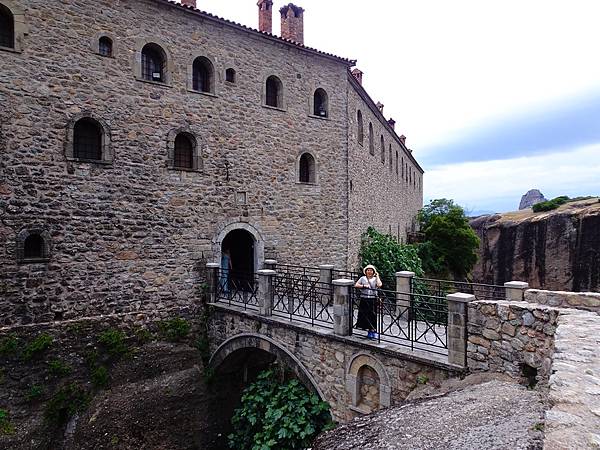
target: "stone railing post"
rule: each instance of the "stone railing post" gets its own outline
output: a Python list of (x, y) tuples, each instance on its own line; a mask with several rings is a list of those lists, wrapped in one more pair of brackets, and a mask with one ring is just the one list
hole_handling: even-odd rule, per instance
[(506, 300), (511, 301), (523, 301), (525, 292), (529, 287), (527, 282), (516, 281), (504, 282), (506, 296)]
[(209, 303), (217, 303), (217, 290), (219, 279), (219, 273), (220, 265), (217, 263), (206, 263), (207, 271), (207, 280), (209, 295)]
[(396, 315), (399, 317), (405, 314), (406, 311), (409, 310), (411, 302), (411, 294), (413, 278), (415, 277), (415, 273), (408, 271), (396, 272), (396, 292), (397, 290), (396, 299)]
[(265, 259), (263, 265), (263, 269), (276, 270), (277, 260), (273, 259)]
[(274, 270), (266, 269), (258, 270), (259, 285), (258, 296), (259, 314), (265, 316), (271, 316), (272, 312), (274, 296), (272, 280), (276, 273)]
[(342, 336), (346, 336), (350, 335), (351, 327), (352, 326), (350, 318), (351, 296), (351, 289), (355, 282), (353, 280), (345, 279), (339, 279), (331, 281), (334, 287), (333, 311), (334, 327), (334, 334)]
[(470, 294), (458, 293), (446, 295), (448, 307), (447, 348), (448, 346), (448, 362), (462, 367), (467, 367), (467, 319), (468, 303), (475, 300), (475, 296)]
[[(331, 285), (333, 274), (334, 265), (319, 265), (319, 283), (323, 283)], [(322, 294), (320, 297), (321, 303), (324, 305), (330, 305), (332, 299), (331, 295)], [(322, 292), (319, 288), (317, 292)], [(333, 292), (333, 286), (332, 286), (331, 292)]]

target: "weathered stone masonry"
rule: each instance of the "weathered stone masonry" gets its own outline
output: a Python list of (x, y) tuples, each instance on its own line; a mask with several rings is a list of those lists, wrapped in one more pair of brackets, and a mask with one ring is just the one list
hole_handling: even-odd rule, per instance
[[(421, 203), (421, 191), (402, 188), (397, 179), (354, 170), (365, 158), (382, 167), (378, 156), (351, 151), (347, 142), (355, 133), (355, 92), (363, 92), (365, 122), (372, 121), (379, 135), (384, 126), (385, 142), (403, 150), (381, 114), (367, 118), (367, 110), (375, 107), (362, 88), (348, 78), (349, 61), (251, 30), (204, 13), (161, 0), (108, 1), (0, 0), (15, 16), (18, 45), (11, 51), (0, 50), (3, 63), (0, 72), (0, 146), (2, 170), (0, 177), (0, 294), (0, 315), (4, 324), (39, 322), (184, 304), (198, 292), (204, 261), (220, 259), (220, 243), (225, 231), (243, 228), (252, 232), (257, 256), (301, 263), (326, 260), (343, 268), (355, 260), (359, 233), (370, 223), (385, 231), (400, 223), (401, 237)], [(69, 159), (69, 123), (85, 115), (102, 122), (110, 158), (98, 164)], [(186, 131), (195, 137), (200, 163), (194, 172), (169, 168), (169, 150), (174, 130)], [(138, 80), (140, 51), (147, 42), (160, 45), (168, 56), (166, 84)], [(48, 262), (18, 263), (19, 233), (35, 228), (50, 235)], [(204, 56), (214, 65), (214, 92), (201, 93), (190, 91), (190, 68), (195, 56)], [(283, 108), (264, 107), (264, 82), (269, 75), (277, 75), (283, 84)], [(316, 159), (317, 183), (298, 183), (297, 162), (304, 151)], [(368, 218), (350, 208), (348, 203), (370, 198), (377, 191), (378, 215)], [(328, 100), (328, 118), (314, 117), (310, 102), (317, 87), (325, 90)], [(113, 40), (113, 57), (100, 56), (96, 40), (103, 35)], [(235, 69), (236, 83), (225, 82), (225, 69)], [(408, 158), (415, 172), (423, 173), (414, 159)]]

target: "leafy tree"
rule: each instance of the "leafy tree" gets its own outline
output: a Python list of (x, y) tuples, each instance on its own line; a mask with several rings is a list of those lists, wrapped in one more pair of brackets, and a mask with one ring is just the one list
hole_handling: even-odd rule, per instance
[(420, 245), (419, 254), (423, 260), (426, 272), (442, 276), (452, 275), (455, 279), (465, 279), (477, 261), (477, 250), (479, 246), (479, 239), (474, 231), (470, 226), (462, 208), (451, 200), (443, 199), (438, 199), (425, 206), (419, 214), (422, 229), (425, 234), (426, 243)]
[(366, 232), (362, 234), (361, 245), (359, 256), (362, 267), (368, 264), (374, 265), (377, 269), (384, 283), (384, 287), (390, 289), (395, 289), (395, 281), (394, 281), (395, 272), (405, 270), (415, 272), (416, 276), (423, 276), (423, 271), (420, 258), (416, 246), (398, 243), (392, 236), (380, 233), (372, 227), (368, 227)]
[(246, 388), (243, 393), (241, 407), (235, 411), (232, 421), (235, 432), (228, 436), (230, 448), (240, 450), (268, 450), (272, 449), (291, 450), (307, 448), (318, 433), (331, 427), (331, 421), (329, 413), (329, 405), (319, 399), (317, 395), (309, 392), (295, 379), (281, 383), (272, 369), (260, 373), (257, 380)]

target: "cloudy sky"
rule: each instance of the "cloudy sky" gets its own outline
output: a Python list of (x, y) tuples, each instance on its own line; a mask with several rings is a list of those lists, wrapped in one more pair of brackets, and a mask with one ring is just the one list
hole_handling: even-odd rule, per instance
[[(407, 143), (425, 170), (424, 190), (425, 200), (442, 197), (452, 198), (472, 213), (487, 211), (507, 211), (516, 209), (521, 195), (531, 188), (538, 188), (549, 198), (560, 195), (600, 195), (600, 0), (370, 0), (296, 0), (296, 4), (305, 8), (305, 45), (357, 60), (358, 67), (365, 72), (364, 85), (374, 99), (385, 104), (384, 114), (397, 120), (396, 131), (407, 136)], [(258, 24), (256, 0), (198, 0), (198, 8), (255, 28)], [(288, 1), (274, 0), (274, 33), (279, 34), (278, 9)]]

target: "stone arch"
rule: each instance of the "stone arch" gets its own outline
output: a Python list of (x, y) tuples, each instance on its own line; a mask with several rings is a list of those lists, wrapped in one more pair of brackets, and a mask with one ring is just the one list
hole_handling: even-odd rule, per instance
[[(181, 127), (175, 128), (170, 130), (167, 136), (167, 167), (170, 169), (193, 171), (201, 171), (203, 168), (203, 159), (202, 150), (205, 144), (200, 134), (196, 132), (186, 125)], [(193, 160), (192, 168), (184, 169), (175, 167), (175, 140), (179, 134), (183, 134), (187, 136), (192, 144)]]
[[(166, 43), (158, 38), (154, 37), (145, 39), (141, 38), (136, 39), (133, 66), (135, 78), (140, 81), (153, 83), (162, 85), (171, 86), (173, 74), (175, 69), (175, 63)], [(164, 81), (157, 82), (145, 80), (142, 75), (142, 51), (147, 44), (152, 44), (161, 50), (164, 54), (165, 59), (166, 59), (164, 67)]]
[(101, 135), (101, 159), (92, 161), (91, 162), (103, 164), (112, 164), (114, 157), (111, 141), (111, 130), (107, 122), (102, 119), (91, 112), (86, 111), (75, 115), (71, 118), (67, 124), (65, 146), (65, 156), (68, 161), (89, 161), (76, 158), (74, 152), (74, 147), (75, 127), (76, 123), (83, 119), (88, 119), (92, 121), (100, 127)]
[[(221, 73), (221, 66), (219, 63), (218, 59), (208, 52), (198, 51), (193, 53), (187, 65), (187, 71), (186, 75), (188, 92), (200, 93), (212, 96), (218, 96), (220, 86), (223, 81), (223, 76)], [(211, 70), (211, 88), (207, 91), (194, 90), (193, 76), (194, 72), (194, 64), (197, 60), (201, 60), (207, 63)]]
[[(319, 176), (319, 167), (317, 158), (314, 152), (306, 150), (300, 150), (297, 152), (295, 168), (296, 170), (295, 181), (314, 185), (318, 184)], [(301, 182), (301, 159), (303, 155), (309, 155), (312, 160), (309, 168), (310, 170), (309, 181)]]
[(233, 353), (239, 350), (246, 348), (258, 349), (272, 354), (282, 363), (288, 368), (291, 369), (301, 382), (309, 389), (318, 395), (321, 399), (326, 401), (325, 395), (314, 378), (300, 360), (284, 347), (280, 344), (271, 338), (257, 333), (243, 333), (232, 337), (223, 342), (215, 351), (212, 355), (209, 361), (209, 367), (215, 370)]
[(215, 257), (214, 263), (215, 262), (221, 265), (221, 246), (224, 239), (231, 231), (240, 229), (249, 232), (254, 239), (255, 244), (254, 265), (255, 269), (261, 268), (264, 260), (264, 249), (265, 245), (263, 235), (258, 224), (254, 223), (238, 221), (240, 219), (232, 219), (226, 222), (225, 222), (212, 241), (213, 254)]
[[(47, 262), (50, 260), (51, 252), (51, 238), (49, 232), (44, 227), (38, 226), (32, 226), (34, 227), (22, 229), (17, 235), (16, 241), (17, 261), (20, 263), (38, 263)], [(40, 256), (32, 258), (28, 257), (25, 253), (25, 243), (31, 236), (40, 236), (42, 249)]]
[(377, 374), (379, 378), (379, 403), (380, 407), (389, 407), (391, 404), (391, 386), (388, 374), (383, 364), (375, 357), (367, 353), (357, 353), (349, 361), (346, 368), (346, 389), (351, 398), (351, 406), (355, 408), (359, 406), (360, 398), (359, 370), (363, 367), (367, 366), (373, 369)]
[[(262, 78), (261, 99), (261, 104), (267, 108), (271, 108), (283, 111), (287, 111), (287, 84), (285, 79), (280, 76), (270, 72), (263, 72)], [(267, 80), (272, 79), (278, 86), (277, 96), (278, 102), (278, 106), (269, 106), (267, 103)]]
[(101, 31), (97, 31), (93, 36), (90, 41), (90, 45), (93, 52), (100, 55), (99, 43), (101, 38), (107, 38), (111, 40), (112, 44), (112, 53), (109, 58), (116, 58), (118, 49), (118, 43), (116, 37), (113, 33), (109, 32)]
[(9, 51), (20, 53), (23, 51), (24, 39), (28, 32), (27, 23), (26, 25), (24, 9), (14, 0), (0, 0), (0, 5), (7, 9), (12, 16), (13, 24), (13, 47), (0, 47), (1, 50)]

